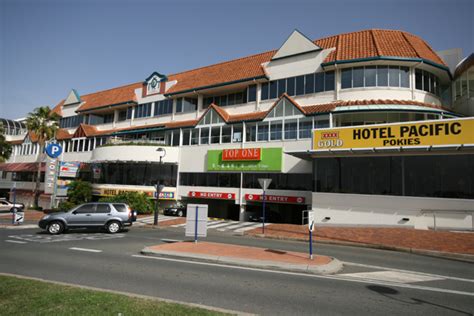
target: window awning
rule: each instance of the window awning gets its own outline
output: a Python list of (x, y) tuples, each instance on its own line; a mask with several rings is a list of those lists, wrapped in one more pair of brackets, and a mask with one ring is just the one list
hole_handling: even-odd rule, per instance
[[(34, 162), (35, 163), (0, 163), (0, 171), (13, 172), (36, 172), (38, 167), (38, 163)], [(45, 165), (43, 162), (41, 165), (41, 171), (44, 172), (45, 170)]]

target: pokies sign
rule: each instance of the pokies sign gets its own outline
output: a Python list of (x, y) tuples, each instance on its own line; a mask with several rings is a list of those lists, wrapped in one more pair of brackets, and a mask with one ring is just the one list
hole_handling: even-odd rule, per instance
[(313, 150), (325, 150), (330, 149), (335, 150), (339, 149), (362, 148), (402, 147), (419, 146), (448, 145), (474, 144), (474, 118), (465, 118), (461, 119), (454, 119), (430, 121), (426, 121), (414, 123), (401, 123), (387, 124), (369, 125), (361, 127), (349, 127), (326, 129), (317, 129), (313, 131)]

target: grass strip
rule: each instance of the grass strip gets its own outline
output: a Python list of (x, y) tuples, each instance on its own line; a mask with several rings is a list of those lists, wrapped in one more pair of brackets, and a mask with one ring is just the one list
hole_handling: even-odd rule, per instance
[(0, 275), (0, 315), (118, 315), (122, 316), (133, 315), (225, 315), (220, 313), (190, 306), (158, 301), (150, 299), (131, 297), (124, 295), (79, 288), (72, 286), (67, 286), (32, 280)]

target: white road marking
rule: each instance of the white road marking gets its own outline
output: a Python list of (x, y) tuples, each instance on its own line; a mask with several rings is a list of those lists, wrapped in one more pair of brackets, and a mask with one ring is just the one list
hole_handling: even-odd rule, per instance
[(231, 230), (244, 227), (250, 225), (254, 223), (241, 222), (237, 222), (237, 224), (233, 224), (229, 226), (223, 227), (225, 228), (218, 229), (218, 231), (222, 231)]
[[(138, 218), (137, 220), (137, 223), (151, 224), (154, 223), (154, 216), (149, 216), (147, 217)], [(160, 215), (158, 218), (158, 222), (163, 222), (179, 218), (180, 217), (173, 217), (164, 215)]]
[(228, 265), (213, 263), (193, 261), (159, 257), (154, 257), (142, 255), (132, 255), (132, 257), (149, 259), (167, 261), (180, 262), (189, 264), (202, 265), (234, 269), (281, 274), (299, 276), (307, 278), (326, 279), (343, 281), (356, 283), (373, 284), (418, 290), (461, 295), (470, 296), (474, 297), (474, 293), (454, 290), (431, 287), (409, 284), (391, 282), (377, 281), (342, 277), (338, 275), (331, 276), (325, 275), (318, 275), (294, 272), (271, 270), (238, 266)]
[(21, 225), (7, 226), (4, 228), (9, 229), (23, 229), (40, 228), (37, 225), (33, 224), (28, 224), (26, 225)]
[(376, 271), (374, 272), (366, 272), (343, 274), (337, 274), (340, 276), (346, 277), (363, 279), (370, 280), (376, 280), (393, 282), (402, 283), (411, 283), (428, 281), (439, 280), (444, 280), (440, 277), (434, 277), (411, 273), (394, 271)]
[(185, 227), (186, 225), (186, 223), (183, 224), (171, 225), (171, 227)]
[(5, 242), (16, 243), (21, 244), (25, 244), (28, 242), (13, 240), (5, 240)]
[(101, 250), (92, 249), (82, 248), (72, 247), (68, 249), (72, 250), (83, 251), (88, 252), (99, 253), (103, 251)]
[(234, 224), (234, 222), (226, 222), (222, 223), (222, 222), (216, 225), (214, 225), (210, 227), (208, 225), (208, 228), (214, 229), (220, 227), (230, 226)]
[(236, 229), (235, 232), (243, 232), (257, 228), (257, 227), (261, 227), (263, 225), (260, 223), (258, 223), (247, 227)]
[(363, 264), (348, 262), (342, 262), (344, 266), (345, 265), (355, 266), (362, 267), (377, 269), (383, 270), (387, 270), (401, 272), (414, 274), (431, 277), (438, 277), (444, 279), (448, 279), (466, 282), (469, 282), (474, 283), (474, 279), (470, 279), (455, 277), (443, 275), (439, 275), (421, 272), (392, 268), (384, 267), (380, 266)]

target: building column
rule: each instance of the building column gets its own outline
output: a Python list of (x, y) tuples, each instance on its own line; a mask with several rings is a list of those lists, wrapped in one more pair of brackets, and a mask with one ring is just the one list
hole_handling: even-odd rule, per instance
[(255, 111), (259, 111), (260, 109), (261, 93), (261, 83), (257, 83), (256, 88), (256, 98), (255, 107)]
[(412, 98), (412, 100), (415, 100), (415, 83), (416, 85), (415, 67), (411, 67), (410, 70), (410, 83)]
[(246, 205), (240, 205), (239, 208), (239, 221), (242, 222), (246, 220), (246, 215), (245, 211), (246, 209)]
[(113, 126), (115, 129), (116, 123), (117, 121), (118, 123), (119, 112), (118, 110), (114, 110)]

